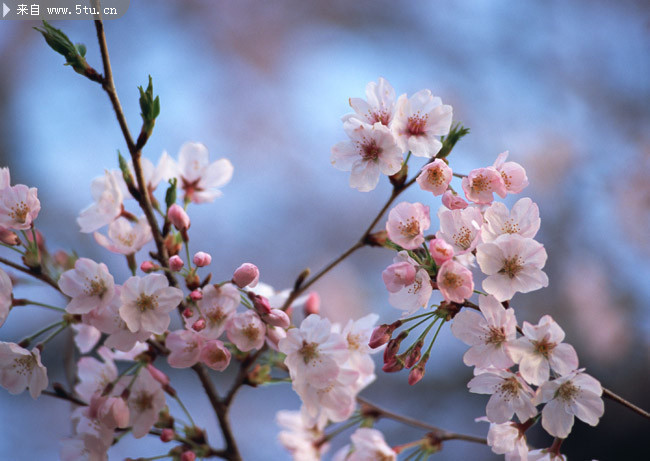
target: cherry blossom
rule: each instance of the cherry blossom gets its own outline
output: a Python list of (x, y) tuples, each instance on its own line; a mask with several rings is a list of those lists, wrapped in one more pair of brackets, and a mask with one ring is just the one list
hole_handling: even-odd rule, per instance
[(448, 243), (442, 239), (436, 238), (429, 241), (429, 251), (434, 261), (437, 265), (441, 265), (445, 262), (451, 259), (454, 255), (454, 248)]
[(189, 229), (191, 222), (189, 216), (185, 210), (181, 206), (177, 204), (172, 204), (168, 210), (167, 215), (170, 221), (179, 231), (183, 231)]
[(463, 360), (466, 365), (482, 368), (494, 367), (503, 369), (508, 368), (514, 364), (509, 352), (510, 344), (515, 340), (517, 323), (513, 309), (506, 309), (492, 296), (480, 295), (479, 300), (479, 308), (483, 315), (468, 309), (464, 309), (455, 316), (451, 328), (452, 333), (460, 340), (471, 346), (469, 350), (464, 354)]
[(437, 159), (432, 162), (425, 165), (417, 177), (416, 181), (422, 190), (432, 192), (434, 196), (442, 195), (447, 190), (452, 178), (452, 170), (443, 159)]
[(299, 328), (294, 328), (287, 331), (287, 337), (279, 342), (279, 350), (287, 355), (284, 362), (287, 366), (294, 384), (304, 382), (319, 388), (325, 387), (337, 377), (341, 367), (349, 359), (348, 343), (342, 335), (332, 331), (332, 326), (330, 322), (316, 314), (312, 314), (303, 320)]
[(329, 448), (329, 444), (321, 442), (324, 435), (323, 429), (325, 423), (320, 423), (309, 417), (304, 409), (300, 411), (288, 411), (284, 410), (277, 412), (276, 417), (277, 424), (284, 429), (279, 433), (278, 438), (283, 447), (290, 452), (294, 461), (320, 461), (322, 456), (326, 453)]
[(386, 442), (382, 433), (376, 429), (368, 428), (359, 428), (351, 435), (351, 439), (353, 450), (348, 447), (344, 447), (341, 451), (342, 456), (334, 459), (344, 461), (395, 461), (397, 458), (397, 454)]
[(530, 198), (522, 198), (515, 203), (509, 212), (504, 203), (498, 202), (494, 202), (484, 211), (484, 221), (481, 234), (483, 242), (492, 242), (501, 235), (508, 234), (517, 234), (527, 238), (534, 238), (540, 226), (539, 208)]
[(379, 123), (388, 127), (391, 123), (394, 115), (396, 96), (395, 91), (388, 81), (381, 77), (375, 82), (369, 82), (366, 86), (366, 95), (367, 101), (360, 98), (349, 98), (349, 104), (356, 113), (346, 114), (341, 118), (345, 122), (352, 118), (357, 118), (365, 123), (372, 125)]
[(351, 171), (349, 186), (364, 192), (371, 191), (377, 186), (380, 174), (392, 175), (400, 171), (403, 159), (402, 152), (397, 145), (391, 131), (380, 123), (369, 125), (355, 118), (351, 118), (344, 123), (344, 129), (350, 138), (350, 141), (337, 143), (331, 150), (331, 162), (334, 167), (343, 171)]
[(438, 138), (448, 134), (451, 127), (453, 107), (447, 105), (443, 105), (441, 99), (433, 96), (430, 90), (426, 89), (418, 92), (409, 98), (405, 95), (400, 96), (396, 104), (396, 112), (392, 126), (399, 146), (403, 152), (411, 151), (414, 156), (432, 158), (441, 150), (442, 144)]
[(254, 264), (248, 263), (244, 263), (234, 271), (232, 282), (240, 288), (243, 288), (249, 286), (252, 288), (256, 286), (259, 280), (259, 269)]
[(83, 461), (87, 460), (98, 461), (108, 461), (107, 448), (103, 444), (94, 437), (83, 434), (78, 436), (62, 439), (60, 442), (61, 446), (59, 451), (60, 461)]
[[(506, 461), (527, 461), (528, 448), (525, 435), (519, 429), (515, 423), (509, 421), (502, 424), (491, 423), (487, 435), (487, 443), (495, 454), (505, 454)], [(488, 418), (479, 418), (475, 421), (484, 421), (489, 422)]]
[(85, 354), (91, 351), (101, 338), (101, 331), (93, 326), (82, 323), (70, 325), (74, 332), (74, 340), (75, 344), (81, 353)]
[(253, 311), (249, 310), (245, 312), (235, 314), (226, 322), (226, 331), (228, 339), (240, 350), (245, 352), (254, 349), (259, 349), (264, 345), (266, 328), (259, 316)]
[(130, 331), (135, 332), (146, 331), (157, 334), (161, 334), (168, 328), (170, 321), (169, 312), (175, 309), (183, 298), (183, 292), (177, 288), (169, 286), (166, 277), (160, 274), (149, 274), (144, 277), (134, 276), (129, 278), (123, 285), (121, 292), (121, 305), (119, 309), (119, 314), (126, 323)]
[[(165, 399), (164, 392), (160, 383), (153, 378), (147, 369), (142, 369), (132, 385), (127, 402), (130, 414), (130, 420), (129, 424), (132, 428), (132, 433), (135, 438), (141, 438), (148, 434), (153, 425), (158, 419), (158, 414), (165, 406)], [(129, 375), (121, 379), (116, 387), (116, 394), (120, 393), (130, 383), (132, 378)]]
[(0, 385), (6, 389), (12, 394), (17, 394), (21, 393), (28, 387), (32, 398), (35, 400), (48, 385), (47, 369), (42, 365), (41, 360), (40, 352), (38, 348), (33, 348), (31, 352), (13, 343), (4, 342), (0, 341)]
[(118, 373), (117, 368), (111, 356), (102, 348), (99, 353), (102, 362), (93, 357), (88, 356), (80, 358), (77, 364), (77, 375), (79, 380), (74, 389), (77, 395), (85, 402), (90, 403), (91, 399), (94, 394), (103, 392), (105, 387), (117, 379)]
[(538, 413), (532, 400), (534, 396), (533, 390), (518, 375), (506, 370), (491, 369), (474, 377), (468, 384), (470, 392), (482, 394), (492, 394), (486, 408), (487, 417), (490, 422), (499, 424), (506, 423), (516, 413), (520, 421), (524, 422)]
[(349, 357), (344, 366), (353, 370), (359, 373), (358, 380), (356, 386), (359, 390), (374, 381), (375, 377), (374, 371), (375, 367), (374, 362), (370, 356), (371, 353), (378, 352), (371, 349), (368, 344), (376, 323), (379, 317), (377, 314), (369, 314), (359, 319), (355, 320), (350, 319), (340, 333), (346, 340), (348, 347)]
[(522, 166), (515, 162), (505, 162), (510, 152), (506, 151), (500, 154), (499, 154), (493, 166), (501, 175), (505, 186), (508, 193), (519, 194), (529, 183), (525, 170)]
[(421, 308), (427, 307), (433, 291), (429, 274), (424, 268), (420, 268), (414, 260), (408, 255), (407, 251), (401, 251), (394, 257), (394, 263), (407, 262), (417, 269), (414, 281), (411, 285), (405, 286), (400, 291), (393, 293), (389, 293), (389, 303), (396, 308), (405, 311), (405, 315), (413, 313)]
[(30, 229), (40, 210), (40, 202), (37, 197), (37, 188), (29, 188), (25, 185), (19, 184), (19, 185), (6, 187), (2, 189), (2, 194), (0, 194), (0, 226), (11, 229), (24, 230)]
[(152, 239), (151, 229), (145, 217), (141, 215), (134, 227), (125, 217), (120, 217), (110, 223), (108, 230), (108, 237), (95, 231), (93, 235), (98, 244), (112, 252), (119, 254), (128, 255), (136, 253), (147, 243)]
[(569, 434), (574, 422), (574, 416), (592, 426), (597, 426), (600, 417), (604, 414), (604, 404), (602, 398), (602, 387), (598, 380), (587, 374), (583, 373), (584, 369), (580, 369), (558, 378), (544, 383), (538, 388), (535, 403), (546, 403), (542, 411), (542, 425), (547, 432), (555, 437), (566, 438)]
[[(150, 194), (156, 189), (160, 181), (165, 181), (173, 177), (175, 172), (174, 167), (174, 161), (165, 150), (162, 154), (156, 167), (149, 159), (142, 157), (140, 161), (142, 170), (143, 178), (147, 188)], [(135, 174), (132, 161), (129, 161), (129, 169), (133, 178), (135, 178)]]
[(204, 267), (210, 264), (212, 260), (212, 258), (210, 254), (201, 251), (199, 252), (198, 252), (194, 255), (193, 260), (194, 264), (198, 267)]
[(209, 340), (204, 345), (200, 353), (200, 359), (202, 363), (211, 368), (218, 371), (223, 371), (230, 364), (231, 354), (221, 341), (217, 340)]
[(177, 178), (181, 187), (185, 192), (185, 200), (199, 204), (212, 202), (223, 194), (217, 189), (224, 186), (231, 180), (234, 170), (230, 161), (224, 158), (218, 160), (212, 163), (209, 162), (209, 154), (207, 149), (202, 143), (187, 142), (180, 147), (178, 163), (171, 160), (174, 173)]
[[(79, 407), (73, 411), (71, 417), (76, 435), (75, 439), (83, 441), (82, 455), (87, 455), (91, 454), (97, 457), (97, 459), (105, 459), (106, 453), (110, 447), (113, 440), (114, 433), (114, 429), (107, 427), (100, 422), (96, 413), (91, 413), (89, 406)], [(81, 460), (90, 459), (94, 460), (96, 458), (83, 458), (82, 456)]]
[(528, 452), (527, 457), (525, 461), (566, 461), (567, 457), (559, 453), (554, 452), (549, 449), (538, 449), (536, 450), (532, 450)]
[(473, 207), (461, 209), (450, 210), (442, 206), (438, 212), (438, 216), (440, 224), (440, 230), (436, 233), (436, 237), (444, 240), (452, 246), (456, 255), (460, 255), (474, 250), (479, 242), (481, 233), (480, 231), (483, 220), (482, 214), (477, 208)]
[(10, 171), (8, 167), (4, 167), (0, 168), (0, 190), (2, 190), (8, 187), (10, 187)]
[(356, 395), (358, 391), (355, 386), (359, 379), (359, 375), (357, 371), (341, 368), (334, 379), (329, 379), (324, 383), (320, 382), (311, 384), (312, 382), (293, 379), (292, 387), (300, 397), (306, 410), (310, 417), (315, 418), (325, 418), (331, 421), (336, 422), (344, 421), (350, 417), (356, 408)]
[(168, 358), (169, 365), (174, 368), (185, 368), (190, 367), (199, 362), (202, 350), (204, 346), (205, 340), (201, 335), (194, 331), (189, 329), (184, 329), (171, 332), (167, 335), (165, 345), (170, 351)]
[(564, 330), (548, 315), (544, 315), (536, 326), (526, 322), (522, 323), (524, 336), (511, 343), (510, 348), (511, 355), (519, 366), (519, 373), (529, 384), (540, 385), (549, 379), (551, 368), (560, 375), (565, 375), (578, 368), (578, 359), (576, 351), (571, 345), (562, 343), (565, 336)]
[(530, 238), (524, 238), (517, 234), (503, 234), (491, 243), (484, 243), (478, 246), (476, 258), (482, 272), (489, 276), (482, 283), (483, 289), (488, 293), (493, 295), (500, 301), (510, 300), (516, 292), (527, 293), (548, 286), (548, 276), (541, 270), (544, 266), (547, 258), (547, 254), (542, 244)]
[(12, 307), (12, 289), (13, 289), (11, 280), (7, 273), (0, 268), (0, 327), (3, 325)]
[(423, 232), (430, 227), (429, 207), (419, 203), (415, 203), (401, 202), (392, 209), (389, 213), (386, 228), (389, 238), (395, 243), (408, 250), (417, 249), (424, 241), (424, 237)]
[(124, 194), (122, 189), (118, 181), (118, 177), (123, 182), (120, 171), (111, 172), (106, 171), (104, 176), (95, 178), (91, 183), (91, 194), (95, 203), (82, 210), (77, 219), (81, 232), (86, 233), (91, 233), (110, 223), (122, 213)]
[(110, 303), (114, 294), (114, 280), (107, 267), (104, 263), (96, 263), (95, 261), (85, 258), (79, 258), (75, 263), (74, 269), (69, 270), (63, 273), (60, 278), (58, 283), (60, 288), (63, 293), (72, 298), (66, 307), (66, 311), (72, 314), (85, 314), (95, 309), (99, 309), (104, 307)]
[(507, 191), (503, 179), (498, 171), (492, 167), (475, 169), (471, 171), (468, 176), (462, 179), (462, 187), (468, 200), (478, 204), (490, 204), (493, 200), (493, 193), (497, 193), (500, 197), (505, 198)]
[(436, 280), (439, 289), (447, 301), (451, 301), (461, 303), (466, 299), (472, 296), (474, 288), (473, 278), (471, 271), (461, 264), (452, 260), (448, 260), (441, 265), (438, 272)]
[(208, 339), (215, 339), (219, 338), (225, 329), (227, 321), (231, 318), (240, 302), (240, 293), (233, 284), (227, 283), (221, 286), (215, 285), (206, 285), (202, 291), (203, 297), (196, 302), (198, 308), (192, 310), (192, 316), (186, 318), (185, 323), (187, 327), (191, 327), (195, 322), (202, 318), (206, 320), (206, 327), (200, 332), (202, 336)]
[(416, 271), (413, 265), (407, 262), (400, 262), (388, 266), (382, 273), (382, 277), (388, 291), (392, 293), (398, 292), (403, 288), (414, 283)]

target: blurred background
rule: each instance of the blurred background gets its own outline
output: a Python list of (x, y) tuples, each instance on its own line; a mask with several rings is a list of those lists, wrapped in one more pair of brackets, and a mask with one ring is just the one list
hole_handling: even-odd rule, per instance
[[(116, 84), (133, 133), (140, 129), (137, 85), (145, 85), (150, 73), (163, 110), (144, 155), (156, 163), (163, 150), (175, 157), (183, 141), (203, 141), (214, 159), (228, 157), (236, 167), (233, 180), (223, 188), (224, 196), (211, 205), (191, 206), (193, 249), (212, 253), (215, 280), (227, 279), (238, 265), (248, 260), (260, 266), (263, 280), (279, 289), (289, 287), (304, 267), (317, 270), (355, 241), (391, 193), (386, 178), (369, 194), (348, 188), (349, 174), (330, 167), (330, 146), (346, 138), (339, 117), (349, 112), (348, 97), (364, 97), (365, 84), (383, 75), (401, 95), (427, 88), (454, 107), (454, 119), (472, 129), (449, 158), (457, 173), (492, 164), (499, 152), (510, 150), (510, 159), (525, 165), (531, 184), (523, 193), (539, 204), (543, 224), (537, 239), (547, 247), (550, 288), (513, 298), (519, 320), (534, 322), (548, 312), (561, 324), (587, 370), (609, 388), (643, 407), (649, 409), (650, 299), (650, 130), (650, 9), (646, 1), (417, 1), (201, 1), (133, 1), (125, 17), (105, 24)], [(80, 234), (74, 218), (91, 200), (90, 179), (117, 167), (116, 149), (127, 150), (107, 98), (98, 86), (73, 73), (32, 28), (36, 22), (0, 22), (0, 165), (11, 167), (12, 182), (38, 187), (42, 209), (37, 221), (50, 249), (73, 249), (84, 256), (107, 262), (118, 283), (129, 277), (124, 260), (96, 245), (90, 234)], [(383, 374), (362, 395), (388, 408), (457, 432), (486, 435), (488, 425), (472, 421), (483, 414), (488, 398), (465, 390), (472, 371), (460, 361), (466, 347), (443, 329), (423, 381), (410, 389), (406, 373)], [(0, 389), (0, 459), (38, 461), (58, 458), (58, 440), (71, 434), (70, 404), (44, 396), (34, 403), (26, 392), (16, 398)], [(361, 249), (315, 286), (323, 299), (322, 312), (336, 322), (377, 312), (381, 322), (393, 322), (401, 313), (389, 306), (380, 273), (394, 257), (388, 250)], [(578, 421), (562, 450), (573, 460), (641, 459), (647, 452), (648, 421), (608, 400), (605, 415), (596, 429)], [(287, 385), (243, 390), (233, 406), (232, 418), (245, 460), (289, 459), (276, 440), (275, 411), (299, 408), (299, 399)], [(194, 374), (169, 371), (191, 411), (208, 429), (212, 445), (220, 446), (219, 433)], [(0, 333), (0, 340), (18, 340), (51, 320), (50, 313), (29, 307), (14, 310)], [(153, 438), (136, 441), (127, 436), (110, 451), (110, 459), (158, 455), (170, 448)], [(75, 41), (87, 44), (89, 64), (102, 68), (92, 23), (86, 21), (55, 22)], [(486, 447), (451, 441), (433, 459), (499, 459)], [(382, 421), (378, 425), (392, 446), (422, 437), (421, 431)], [(31, 283), (18, 285), (15, 295), (61, 303), (49, 290)], [(62, 355), (49, 346), (43, 355), (52, 381), (63, 380)], [(432, 231), (439, 199), (413, 188), (401, 198), (426, 203), (433, 210)], [(529, 443), (538, 448), (550, 446), (551, 438), (538, 427), (530, 431)], [(219, 389), (227, 389), (231, 375), (212, 373)], [(348, 442), (348, 432), (335, 440), (334, 447)], [(69, 347), (69, 340), (60, 337), (59, 348)]]

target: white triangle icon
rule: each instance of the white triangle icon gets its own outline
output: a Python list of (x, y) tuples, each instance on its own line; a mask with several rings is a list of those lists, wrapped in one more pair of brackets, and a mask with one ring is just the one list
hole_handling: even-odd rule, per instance
[(9, 13), (10, 9), (4, 2), (3, 5), (3, 18)]

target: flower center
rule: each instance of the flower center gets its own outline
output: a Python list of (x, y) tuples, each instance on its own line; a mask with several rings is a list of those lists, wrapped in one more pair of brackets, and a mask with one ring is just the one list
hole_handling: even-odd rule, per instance
[(473, 191), (478, 193), (483, 192), (488, 190), (489, 186), (489, 181), (484, 175), (480, 174), (479, 174), (473, 178), (471, 187)]
[(382, 149), (379, 147), (374, 139), (369, 140), (364, 140), (365, 142), (360, 145), (361, 156), (363, 160), (370, 161), (376, 161), (382, 153)]
[(248, 340), (253, 341), (257, 340), (257, 339), (259, 335), (259, 330), (255, 325), (251, 324), (248, 324), (242, 331), (243, 334)]
[(351, 350), (359, 350), (361, 346), (361, 335), (357, 334), (348, 333), (347, 337), (348, 347)]
[(226, 317), (221, 307), (217, 306), (216, 308), (208, 312), (206, 316), (210, 326), (217, 326), (221, 325), (225, 318)]
[(134, 400), (134, 403), (137, 409), (140, 413), (153, 407), (153, 395), (145, 392), (140, 392)]
[(107, 290), (107, 288), (104, 280), (99, 278), (98, 276), (91, 280), (86, 278), (87, 282), (85, 292), (89, 296), (96, 296), (102, 299)]
[(513, 278), (522, 270), (524, 266), (523, 261), (519, 256), (515, 256), (504, 260), (502, 269), (498, 272), (508, 275), (509, 278)]
[(546, 358), (547, 360), (557, 345), (556, 343), (550, 343), (548, 335), (547, 335), (539, 341), (532, 341), (536, 352)]
[(443, 282), (446, 287), (452, 288), (456, 288), (460, 287), (463, 283), (463, 279), (458, 274), (451, 272), (446, 272), (443, 277)]
[(570, 380), (560, 385), (556, 392), (555, 397), (560, 399), (566, 402), (570, 402), (574, 400), (577, 395), (578, 395), (580, 388), (574, 385)]
[(521, 384), (517, 380), (515, 377), (511, 377), (504, 379), (498, 390), (499, 393), (503, 396), (505, 400), (509, 400), (518, 396), (521, 388)]
[(520, 232), (520, 228), (518, 223), (515, 223), (513, 219), (506, 220), (503, 224), (501, 229), (503, 233), (515, 234)]
[(125, 246), (128, 247), (132, 247), (134, 243), (135, 239), (135, 235), (133, 232), (129, 232), (124, 235), (117, 236), (117, 240)]
[(386, 109), (382, 109), (380, 110), (376, 110), (375, 112), (371, 112), (369, 118), (372, 122), (373, 124), (379, 122), (383, 125), (388, 126), (390, 121), (390, 114)]
[(400, 223), (398, 227), (401, 234), (408, 238), (412, 238), (418, 236), (420, 233), (420, 223), (413, 218), (408, 218), (405, 223)]
[(143, 312), (147, 310), (152, 310), (158, 307), (157, 296), (141, 294), (139, 298), (138, 298), (136, 302), (136, 306)]
[(412, 115), (408, 118), (407, 125), (407, 129), (410, 135), (420, 135), (425, 133), (425, 131), (428, 119), (428, 114), (422, 115), (419, 110), (416, 114)]
[(486, 344), (492, 344), (496, 346), (500, 345), (505, 342), (506, 338), (505, 331), (504, 333), (503, 327), (498, 328), (490, 325), (489, 329), (489, 333), (486, 339)]
[(209, 351), (209, 361), (217, 363), (226, 361), (227, 358), (225, 353), (222, 349), (218, 348), (214, 349)]
[(28, 206), (26, 205), (24, 201), (20, 201), (14, 205), (11, 209), (12, 210), (9, 215), (18, 223), (25, 223), (27, 215), (30, 211)]
[(429, 184), (434, 185), (438, 185), (438, 186), (444, 183), (444, 176), (439, 168), (432, 168), (427, 171), (427, 174), (426, 179)]
[(457, 232), (453, 234), (453, 239), (456, 245), (465, 250), (471, 246), (472, 240), (472, 234), (469, 228), (463, 225)]
[(22, 356), (18, 358), (14, 359), (14, 362), (12, 366), (14, 372), (21, 375), (26, 375), (30, 374), (33, 369), (36, 365), (36, 361), (32, 354), (28, 356)]
[(318, 343), (314, 342), (308, 343), (303, 339), (302, 347), (298, 352), (303, 358), (305, 364), (307, 364), (311, 361), (318, 357), (319, 354), (318, 349)]

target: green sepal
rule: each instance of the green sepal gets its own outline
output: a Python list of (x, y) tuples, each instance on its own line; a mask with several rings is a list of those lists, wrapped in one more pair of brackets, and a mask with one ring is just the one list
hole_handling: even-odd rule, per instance
[(174, 203), (175, 205), (177, 198), (177, 178), (172, 178), (168, 181), (170, 185), (166, 192), (165, 198), (165, 202), (168, 210)]

